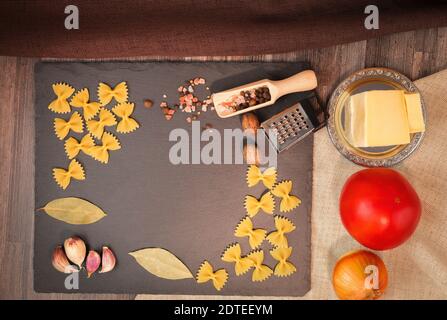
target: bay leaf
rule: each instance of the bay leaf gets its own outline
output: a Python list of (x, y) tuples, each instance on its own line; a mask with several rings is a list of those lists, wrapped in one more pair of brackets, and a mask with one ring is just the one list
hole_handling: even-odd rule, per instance
[(166, 279), (175, 280), (181, 279), (194, 278), (190, 270), (174, 255), (168, 251), (164, 249), (160, 248), (147, 248), (128, 253), (135, 258), (137, 262), (145, 269), (152, 274), (158, 277)]
[(91, 203), (85, 200), (79, 198), (73, 197), (69, 197), (65, 198), (61, 198), (53, 200), (46, 204), (43, 208), (39, 209), (44, 211), (50, 216), (61, 221), (71, 224), (75, 225), (79, 225), (95, 223), (101, 219), (106, 216), (103, 210)]

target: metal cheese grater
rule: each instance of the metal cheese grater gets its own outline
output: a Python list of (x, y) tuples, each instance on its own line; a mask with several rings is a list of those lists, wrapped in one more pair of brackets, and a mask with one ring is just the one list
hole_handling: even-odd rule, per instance
[(277, 141), (276, 148), (279, 153), (289, 148), (325, 124), (319, 122), (316, 127), (304, 109), (301, 103), (297, 103), (261, 123), (261, 127), (265, 130), (270, 141), (274, 137), (268, 136), (269, 129), (274, 131), (277, 136)]

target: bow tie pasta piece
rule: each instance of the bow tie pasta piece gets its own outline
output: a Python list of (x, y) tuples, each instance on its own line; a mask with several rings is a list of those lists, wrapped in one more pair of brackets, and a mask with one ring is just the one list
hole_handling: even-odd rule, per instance
[(72, 137), (66, 140), (64, 145), (65, 151), (69, 159), (72, 159), (76, 157), (79, 153), (81, 151), (88, 155), (90, 154), (90, 150), (94, 145), (95, 147), (95, 143), (93, 139), (90, 134), (86, 134), (81, 140), (79, 143), (77, 139), (76, 139)]
[(291, 256), (292, 251), (292, 247), (287, 247), (285, 248), (276, 248), (270, 251), (270, 253), (273, 258), (278, 261), (278, 262), (274, 268), (274, 275), (278, 276), (279, 277), (284, 277), (289, 276), (295, 272), (296, 272), (296, 267), (290, 262), (286, 260)]
[(234, 262), (235, 264), (235, 272), (237, 276), (245, 274), (253, 265), (253, 264), (252, 260), (251, 260), (246, 257), (241, 257), (241, 248), (239, 244), (240, 243), (237, 243), (230, 246), (226, 249), (222, 255), (221, 259), (226, 262)]
[(113, 113), (117, 116), (122, 119), (118, 124), (117, 127), (116, 131), (120, 133), (128, 133), (133, 131), (139, 128), (139, 123), (138, 125), (137, 121), (132, 118), (130, 118), (130, 116), (133, 112), (134, 108), (134, 103), (131, 103), (127, 102), (125, 103), (121, 103), (116, 105), (112, 110)]
[(68, 134), (70, 130), (71, 130), (78, 133), (82, 133), (83, 131), (83, 123), (82, 118), (79, 113), (75, 112), (74, 112), (68, 121), (65, 120), (60, 118), (55, 118), (54, 121), (54, 127), (55, 133), (59, 140), (63, 140)]
[(292, 189), (292, 181), (283, 181), (275, 186), (271, 191), (274, 196), (281, 198), (280, 207), (280, 211), (283, 212), (288, 212), (292, 210), (301, 204), (301, 200), (295, 196), (291, 195), (290, 194), (290, 193)]
[(245, 206), (248, 216), (252, 218), (258, 213), (261, 208), (265, 213), (269, 214), (273, 214), (274, 208), (275, 202), (274, 204), (274, 199), (271, 193), (267, 192), (259, 200), (252, 196), (248, 195), (245, 198), (244, 206)]
[(78, 180), (83, 180), (85, 179), (85, 175), (84, 170), (81, 164), (75, 159), (73, 159), (70, 163), (68, 168), (67, 170), (60, 168), (54, 168), (53, 171), (53, 175), (54, 179), (59, 186), (63, 189), (65, 190), (68, 186), (69, 185), (72, 178)]
[(249, 259), (253, 262), (254, 270), (252, 274), (252, 281), (255, 282), (260, 282), (265, 280), (270, 277), (273, 273), (272, 269), (266, 265), (262, 264), (264, 259), (264, 253), (261, 249), (256, 251), (252, 252), (246, 257)]
[(56, 83), (52, 85), (52, 87), (54, 92), (57, 97), (56, 99), (51, 102), (48, 106), (48, 109), (56, 113), (69, 113), (71, 110), (70, 106), (67, 100), (70, 96), (74, 93), (75, 89), (69, 85), (64, 83)]
[(234, 235), (237, 237), (248, 237), (249, 239), (249, 243), (251, 248), (254, 249), (260, 246), (265, 238), (267, 233), (267, 231), (263, 229), (253, 229), (253, 225), (252, 221), (249, 217), (245, 217), (244, 219), (240, 221), (235, 230)]
[(214, 272), (212, 266), (208, 261), (204, 261), (197, 272), (196, 279), (198, 283), (204, 283), (211, 280), (216, 290), (220, 291), (224, 286), (226, 283), (228, 278), (228, 274), (226, 270), (224, 269), (220, 269)]
[(106, 126), (113, 126), (117, 123), (115, 118), (111, 111), (110, 111), (106, 109), (101, 109), (99, 113), (99, 120), (92, 119), (92, 120), (87, 121), (87, 127), (88, 131), (92, 134), (92, 136), (100, 140), (104, 132)]
[(85, 120), (89, 120), (91, 119), (98, 113), (101, 106), (99, 102), (90, 102), (89, 92), (87, 88), (85, 88), (75, 93), (70, 102), (71, 105), (75, 107), (82, 108), (83, 108), (83, 115)]
[(267, 234), (267, 240), (274, 246), (282, 248), (283, 247), (288, 247), (288, 243), (287, 239), (285, 235), (287, 233), (289, 233), (296, 229), (295, 225), (288, 219), (284, 217), (279, 216), (275, 216), (274, 221), (275, 219), (275, 225), (276, 231), (271, 232), (268, 236)]
[(267, 169), (263, 172), (262, 173), (258, 166), (252, 165), (248, 168), (247, 175), (247, 183), (249, 187), (251, 187), (255, 186), (258, 182), (262, 181), (265, 187), (269, 189), (271, 189), (276, 182), (277, 172), (276, 173), (276, 168), (272, 167), (271, 167)]
[(90, 148), (89, 156), (90, 155), (96, 160), (102, 163), (108, 163), (109, 157), (109, 151), (113, 151), (118, 150), (121, 148), (120, 144), (118, 140), (113, 134), (106, 132), (102, 135), (102, 145), (94, 146)]
[(113, 98), (114, 99), (119, 103), (123, 103), (127, 101), (128, 97), (128, 90), (126, 82), (121, 82), (115, 86), (116, 87), (112, 89), (109, 85), (106, 84), (101, 82), (98, 86), (98, 98), (101, 104), (101, 106), (104, 106), (111, 102)]

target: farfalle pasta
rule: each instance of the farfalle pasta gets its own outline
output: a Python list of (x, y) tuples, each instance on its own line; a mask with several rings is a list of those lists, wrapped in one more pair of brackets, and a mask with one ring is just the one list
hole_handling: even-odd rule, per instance
[(214, 271), (212, 266), (208, 261), (204, 261), (197, 272), (196, 279), (198, 283), (204, 283), (210, 281), (212, 281), (214, 288), (219, 291), (224, 287), (226, 283), (228, 278), (228, 274), (226, 270), (224, 269), (220, 269), (216, 271)]
[(128, 133), (133, 131), (140, 127), (136, 120), (130, 117), (130, 116), (133, 112), (134, 108), (134, 103), (124, 102), (126, 103), (120, 103), (116, 105), (116, 106), (112, 108), (112, 112), (118, 117), (122, 119), (118, 122), (116, 131), (120, 133)]
[(255, 165), (251, 165), (248, 170), (246, 180), (247, 178), (247, 183), (249, 187), (252, 187), (256, 185), (261, 181), (263, 182), (264, 186), (270, 189), (273, 187), (276, 182), (277, 175), (276, 168), (272, 167), (268, 168), (263, 173), (260, 168)]
[(283, 247), (288, 247), (288, 241), (286, 237), (286, 234), (291, 232), (296, 229), (295, 225), (288, 219), (284, 217), (279, 216), (275, 216), (274, 221), (275, 219), (275, 225), (276, 231), (274, 231), (267, 235), (266, 240), (267, 238), (268, 242), (274, 246), (282, 248)]
[(99, 111), (101, 107), (100, 103), (98, 102), (94, 102), (90, 101), (89, 90), (86, 88), (83, 89), (75, 93), (70, 102), (70, 104), (74, 107), (82, 108), (83, 110), (83, 115), (85, 120), (89, 120), (93, 118)]
[(270, 277), (273, 273), (273, 270), (269, 267), (268, 266), (263, 264), (264, 258), (264, 252), (260, 250), (258, 250), (250, 253), (247, 257), (249, 259), (253, 262), (253, 265), (254, 269), (252, 275), (252, 281), (254, 282), (258, 282), (263, 281)]
[(283, 212), (287, 212), (292, 210), (301, 204), (301, 200), (295, 196), (291, 195), (290, 194), (290, 193), (292, 189), (292, 181), (288, 180), (289, 181), (284, 181), (274, 186), (274, 187), (271, 191), (274, 196), (281, 198), (280, 207), (280, 211)]
[(286, 247), (284, 248), (276, 248), (270, 251), (271, 256), (276, 260), (278, 261), (278, 262), (274, 268), (274, 275), (280, 277), (284, 277), (289, 276), (295, 272), (296, 272), (296, 267), (290, 262), (286, 260), (291, 256), (292, 251), (292, 247)]
[(56, 113), (69, 113), (71, 110), (70, 106), (67, 100), (70, 96), (74, 93), (75, 89), (69, 85), (64, 83), (56, 83), (52, 85), (53, 92), (58, 97), (48, 105), (48, 109)]
[(121, 148), (120, 144), (117, 138), (112, 134), (108, 132), (104, 132), (101, 139), (102, 143), (102, 145), (100, 145), (94, 146), (90, 148), (89, 155), (93, 157), (96, 160), (102, 163), (108, 163), (109, 157), (109, 151), (113, 151), (118, 150)]
[(101, 105), (102, 106), (104, 106), (111, 102), (113, 98), (114, 99), (119, 103), (123, 103), (127, 101), (128, 99), (128, 90), (126, 82), (121, 82), (119, 83), (113, 88), (106, 84), (101, 82), (98, 86), (98, 98)]
[(269, 214), (273, 214), (275, 203), (274, 204), (274, 199), (271, 193), (267, 191), (258, 201), (258, 199), (252, 196), (248, 195), (245, 197), (244, 205), (248, 216), (252, 218), (261, 210), (266, 213)]
[(71, 179), (82, 180), (86, 179), (85, 178), (85, 173), (83, 168), (81, 164), (75, 159), (73, 159), (70, 163), (68, 169), (56, 168), (53, 169), (53, 177), (56, 182), (61, 188), (65, 190), (67, 188), (71, 181)]
[(245, 274), (253, 265), (253, 262), (249, 258), (241, 256), (241, 248), (238, 242), (237, 244), (230, 245), (223, 253), (221, 259), (226, 262), (235, 263), (234, 267), (235, 269), (235, 273), (237, 276)]
[[(275, 209), (275, 196), (280, 198), (280, 212), (287, 212), (297, 207), (302, 202), (296, 196), (289, 194), (292, 190), (292, 182), (287, 180), (276, 184), (277, 174), (276, 168), (272, 167), (263, 171), (255, 165), (252, 165), (248, 168), (246, 177), (248, 186), (252, 187), (261, 182), (269, 189), (259, 199), (250, 195), (245, 196), (244, 205), (247, 215), (242, 219), (236, 227), (234, 233), (235, 237), (248, 237), (250, 247), (253, 251), (243, 257), (240, 243), (232, 244), (226, 248), (222, 254), (221, 259), (226, 262), (234, 263), (235, 273), (238, 276), (242, 275), (253, 269), (251, 277), (253, 282), (258, 282), (263, 281), (274, 275), (280, 277), (286, 277), (291, 275), (297, 271), (296, 267), (288, 260), (292, 253), (292, 247), (289, 247), (287, 236), (290, 232), (294, 231), (296, 227), (291, 220), (285, 217), (277, 215), (274, 216), (275, 230), (267, 234), (266, 230), (260, 228), (254, 229), (252, 220), (261, 210), (272, 216)], [(269, 251), (271, 255), (277, 262), (273, 270), (269, 266), (264, 264), (264, 250), (258, 249), (266, 238), (270, 244), (275, 247)], [(202, 282), (208, 281), (214, 279), (215, 275), (210, 264), (205, 261), (204, 266), (207, 276), (202, 279)]]
[(265, 238), (267, 233), (267, 231), (263, 229), (253, 229), (253, 225), (252, 221), (249, 216), (244, 218), (244, 219), (240, 221), (235, 230), (234, 235), (237, 237), (248, 237), (249, 239), (249, 244), (252, 249), (254, 249), (260, 246)]
[(54, 121), (54, 129), (55, 133), (59, 140), (63, 140), (68, 134), (71, 130), (78, 133), (82, 133), (83, 131), (83, 123), (82, 118), (80, 114), (76, 112), (75, 111), (67, 122), (66, 120), (59, 118), (55, 118)]
[[(85, 180), (84, 167), (75, 159), (81, 152), (102, 163), (108, 163), (110, 151), (121, 149), (120, 141), (112, 134), (105, 131), (106, 127), (117, 126), (116, 131), (120, 133), (127, 133), (135, 130), (140, 126), (131, 116), (135, 107), (134, 103), (128, 103), (128, 90), (126, 82), (120, 82), (113, 88), (101, 81), (97, 86), (98, 102), (92, 97), (88, 88), (84, 88), (77, 91), (67, 83), (55, 83), (51, 85), (56, 98), (48, 104), (49, 110), (58, 113), (69, 113), (76, 108), (82, 108), (82, 112), (73, 112), (68, 120), (60, 118), (55, 118), (53, 124), (55, 134), (59, 140), (65, 140), (64, 145), (65, 152), (71, 161), (67, 169), (59, 168), (53, 168), (53, 178), (62, 189), (66, 189), (72, 179)], [(88, 133), (81, 138), (73, 137), (67, 137), (71, 132), (84, 133), (84, 120)], [(102, 107), (113, 101), (118, 103), (111, 111)], [(97, 146), (94, 138), (101, 140)], [(120, 118), (119, 124), (115, 116)]]
[(115, 117), (112, 113), (112, 112), (106, 109), (101, 109), (99, 113), (99, 118), (98, 120), (92, 119), (88, 121), (87, 122), (87, 127), (88, 131), (92, 134), (92, 136), (100, 140), (104, 132), (106, 126), (113, 126), (117, 124)]
[(79, 153), (81, 151), (86, 154), (89, 155), (92, 147), (95, 146), (95, 142), (90, 134), (86, 134), (80, 141), (72, 137), (71, 137), (65, 141), (64, 145), (65, 151), (69, 159), (72, 159), (76, 157)]

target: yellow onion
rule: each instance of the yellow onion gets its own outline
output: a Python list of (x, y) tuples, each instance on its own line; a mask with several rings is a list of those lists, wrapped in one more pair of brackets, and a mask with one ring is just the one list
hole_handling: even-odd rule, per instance
[(332, 281), (334, 289), (338, 297), (343, 300), (367, 300), (378, 299), (383, 295), (388, 283), (388, 276), (386, 268), (381, 258), (369, 251), (363, 250), (350, 252), (341, 257), (336, 264), (334, 268)]

